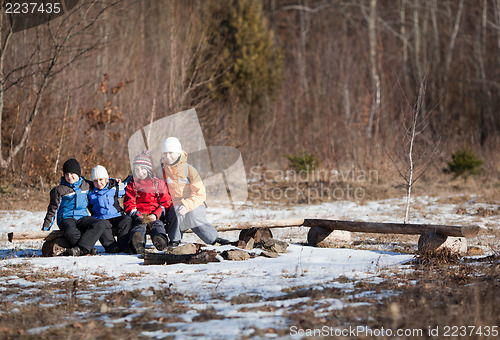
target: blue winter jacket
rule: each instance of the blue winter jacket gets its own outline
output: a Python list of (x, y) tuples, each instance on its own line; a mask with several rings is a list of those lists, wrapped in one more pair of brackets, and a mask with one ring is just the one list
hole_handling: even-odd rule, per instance
[(85, 216), (89, 216), (88, 209), (87, 211), (88, 199), (87, 194), (91, 184), (81, 176), (75, 183), (70, 184), (62, 177), (59, 185), (51, 190), (50, 195), (50, 201), (45, 218), (44, 219), (43, 230), (50, 230), (55, 215), (57, 215), (57, 223), (59, 224), (61, 220), (68, 218), (74, 218), (76, 221)]
[(123, 197), (125, 193), (125, 186), (122, 182), (119, 186), (116, 180), (110, 179), (106, 187), (100, 190), (96, 188), (91, 189), (88, 194), (89, 204), (89, 210), (94, 217), (98, 219), (109, 219), (121, 216), (123, 215), (123, 210), (118, 201), (118, 198)]

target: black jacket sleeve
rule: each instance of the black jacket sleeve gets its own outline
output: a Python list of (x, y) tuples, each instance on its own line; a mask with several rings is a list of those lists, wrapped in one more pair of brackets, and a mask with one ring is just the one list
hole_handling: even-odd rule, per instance
[(46, 215), (43, 223), (42, 230), (50, 230), (51, 224), (57, 212), (61, 200), (61, 196), (60, 192), (57, 186), (50, 191), (50, 202), (48, 206)]

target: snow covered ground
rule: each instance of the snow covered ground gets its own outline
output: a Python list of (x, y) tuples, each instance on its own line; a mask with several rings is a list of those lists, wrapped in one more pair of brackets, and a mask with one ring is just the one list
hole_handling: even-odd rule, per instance
[[(407, 264), (414, 255), (389, 252), (383, 249), (371, 250), (316, 248), (301, 245), (306, 239), (307, 230), (303, 228), (273, 230), (274, 237), (291, 243), (286, 253), (275, 259), (258, 257), (245, 261), (232, 261), (195, 265), (186, 264), (146, 266), (140, 256), (121, 254), (111, 255), (103, 253), (102, 247), (98, 247), (98, 256), (73, 257), (41, 258), (41, 242), (11, 243), (0, 241), (0, 271), (7, 267), (27, 265), (34, 274), (54, 269), (66, 275), (59, 280), (105, 280), (105, 284), (98, 287), (98, 291), (82, 290), (77, 293), (81, 300), (94, 299), (98, 296), (123, 291), (140, 290), (145, 294), (153, 294), (152, 289), (166, 289), (196, 297), (196, 301), (185, 301), (188, 311), (182, 315), (182, 321), (169, 323), (168, 328), (142, 333), (144, 337), (159, 338), (170, 336), (177, 338), (216, 338), (235, 339), (245, 335), (251, 337), (255, 329), (286, 329), (290, 326), (286, 311), (289, 306), (309, 301), (307, 296), (290, 299), (279, 299), (291, 289), (306, 288), (316, 290), (335, 288), (353, 291), (353, 280), (378, 281), (382, 272), (386, 276), (395, 270), (409, 270)], [(234, 213), (214, 206), (209, 209), (209, 220), (223, 222), (291, 218), (327, 218), (366, 221), (401, 222), (404, 208), (404, 198), (360, 203), (343, 201), (291, 207), (282, 207), (271, 204), (247, 204)], [(476, 213), (480, 208), (498, 210), (498, 204), (477, 204), (472, 198), (464, 203), (440, 203), (443, 199), (431, 197), (419, 197), (415, 199), (412, 215), (412, 223), (454, 224), (459, 225), (477, 224), (486, 229), (498, 231), (498, 214), (481, 216)], [(45, 212), (17, 211), (0, 211), (0, 237), (11, 231), (39, 231)], [(29, 281), (15, 275), (7, 276), (1, 275), (0, 280), (0, 291), (17, 286), (25, 295), (27, 290), (34, 292), (30, 299), (20, 293), (2, 297), (15, 304), (32, 303), (40, 283)], [(321, 315), (322, 310), (342, 309), (349, 301), (336, 299), (326, 299), (311, 305), (317, 315)], [(471, 244), (478, 245), (486, 253), (490, 252), (493, 240), (488, 235), (472, 239)], [(225, 318), (197, 321), (196, 317), (209, 307)], [(106, 323), (106, 327), (123, 327), (129, 320), (102, 317)], [(231, 300), (242, 296), (258, 296), (247, 303), (232, 304)], [(199, 242), (194, 234), (186, 234), (183, 242)], [(238, 233), (232, 232), (221, 236), (231, 239), (237, 239)], [(210, 247), (219, 251), (233, 248), (231, 246)], [(30, 334), (36, 334), (44, 329), (30, 329)], [(338, 278), (349, 278), (347, 283)]]

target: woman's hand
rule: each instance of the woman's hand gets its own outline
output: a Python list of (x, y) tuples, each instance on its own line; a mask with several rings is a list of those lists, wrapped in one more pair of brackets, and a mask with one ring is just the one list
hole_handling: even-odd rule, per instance
[(178, 211), (180, 213), (178, 214), (184, 215), (188, 212), (187, 208), (185, 206), (181, 206)]

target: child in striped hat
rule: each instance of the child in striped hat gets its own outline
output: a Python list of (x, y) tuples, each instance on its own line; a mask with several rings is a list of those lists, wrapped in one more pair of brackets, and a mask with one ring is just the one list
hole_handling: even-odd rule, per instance
[(132, 251), (139, 254), (144, 252), (145, 248), (146, 235), (149, 234), (156, 249), (163, 250), (168, 247), (168, 238), (161, 217), (167, 214), (169, 210), (173, 210), (172, 205), (172, 201), (165, 183), (154, 176), (152, 169), (152, 162), (151, 157), (148, 151), (144, 151), (135, 157), (133, 164), (133, 173), (134, 177), (127, 185), (125, 192), (124, 204), (125, 212), (132, 217), (133, 223), (130, 235), (130, 244)]

